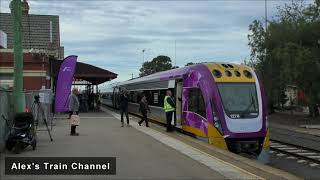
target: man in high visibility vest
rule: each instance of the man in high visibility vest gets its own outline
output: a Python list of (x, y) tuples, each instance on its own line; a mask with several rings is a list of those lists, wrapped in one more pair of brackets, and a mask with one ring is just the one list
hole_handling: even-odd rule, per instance
[(171, 131), (172, 129), (171, 125), (172, 117), (174, 113), (175, 109), (175, 104), (173, 98), (170, 96), (172, 96), (172, 92), (169, 90), (167, 90), (166, 95), (164, 99), (164, 110), (166, 114), (167, 128), (167, 132)]

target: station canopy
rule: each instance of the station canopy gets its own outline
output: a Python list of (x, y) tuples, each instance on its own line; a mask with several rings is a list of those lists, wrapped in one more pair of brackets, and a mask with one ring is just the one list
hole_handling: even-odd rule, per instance
[[(111, 80), (117, 78), (117, 74), (116, 74), (112, 72), (95, 66), (81, 62), (77, 62), (76, 66), (76, 70), (74, 76), (74, 77), (76, 80), (77, 81), (81, 81), (88, 82), (93, 85), (98, 85)], [(61, 60), (51, 60), (51, 61), (52, 72), (57, 79), (59, 71), (61, 65), (63, 61)]]

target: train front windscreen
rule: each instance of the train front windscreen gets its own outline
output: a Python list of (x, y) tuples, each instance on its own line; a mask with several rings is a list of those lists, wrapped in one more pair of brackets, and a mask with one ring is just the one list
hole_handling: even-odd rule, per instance
[(231, 118), (237, 119), (242, 118), (254, 118), (258, 116), (259, 114), (259, 110), (257, 94), (255, 83), (220, 83), (219, 82), (218, 87), (224, 108), (225, 111), (227, 115)]

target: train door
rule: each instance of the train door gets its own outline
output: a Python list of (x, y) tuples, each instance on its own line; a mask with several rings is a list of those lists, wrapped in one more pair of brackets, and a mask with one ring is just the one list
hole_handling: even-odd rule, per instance
[(181, 128), (182, 124), (182, 82), (180, 81), (178, 81), (176, 85), (176, 90), (175, 94), (176, 94), (175, 98), (176, 100), (175, 99), (176, 105), (176, 127)]
[(197, 87), (185, 87), (184, 90), (183, 95), (183, 99), (184, 103), (186, 103), (183, 110), (183, 129), (184, 131), (189, 132), (197, 136), (207, 138), (207, 131), (202, 127), (207, 127), (208, 120), (207, 122), (206, 107), (205, 102), (201, 91), (202, 90)]

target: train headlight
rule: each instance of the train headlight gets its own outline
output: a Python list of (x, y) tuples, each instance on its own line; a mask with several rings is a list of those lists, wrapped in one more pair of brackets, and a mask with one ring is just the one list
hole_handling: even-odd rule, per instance
[(216, 121), (214, 124), (214, 125), (216, 128), (220, 128), (220, 123)]
[(216, 114), (214, 112), (213, 114), (214, 124), (215, 128), (217, 128), (222, 134), (222, 129), (220, 120)]

